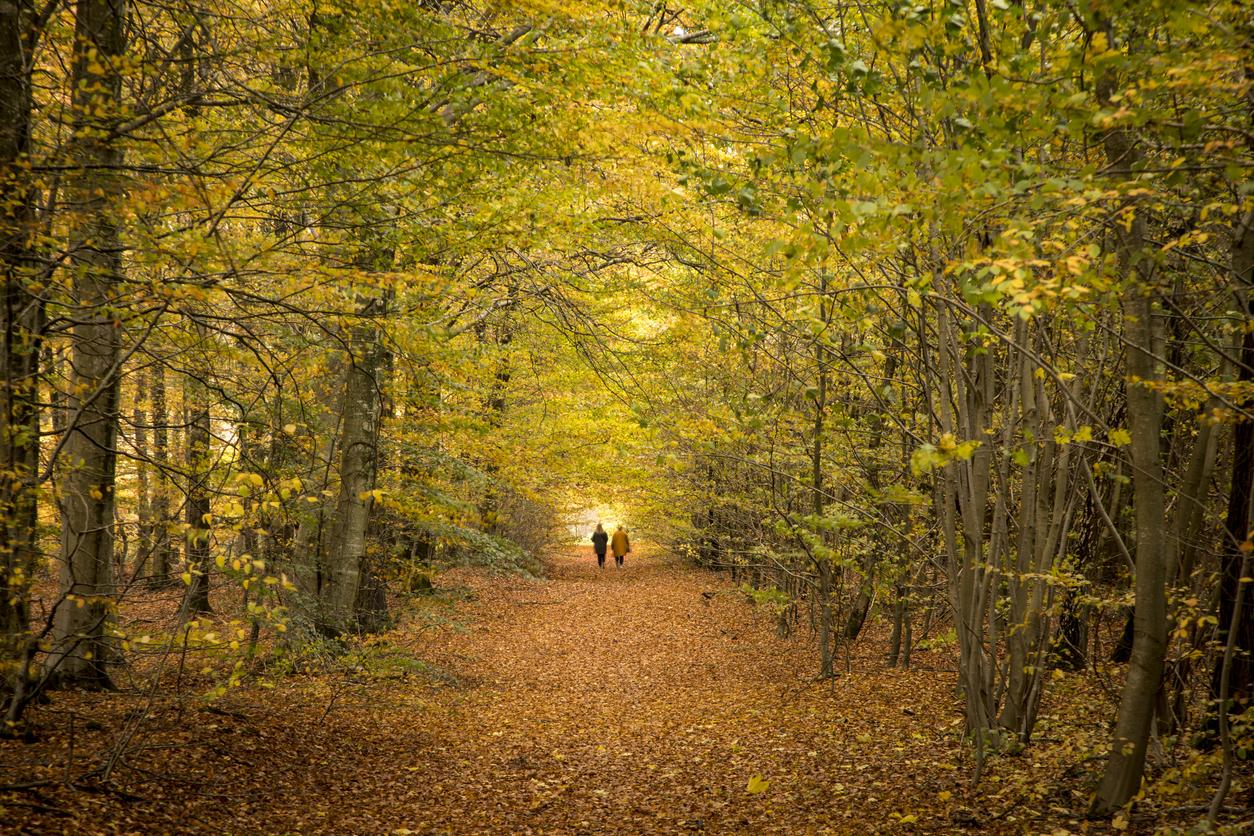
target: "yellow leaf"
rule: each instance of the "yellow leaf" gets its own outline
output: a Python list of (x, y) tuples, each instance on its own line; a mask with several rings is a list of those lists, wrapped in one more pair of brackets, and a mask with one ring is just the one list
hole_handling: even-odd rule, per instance
[(756, 775), (750, 778), (746, 788), (749, 793), (758, 794), (766, 792), (769, 788), (770, 782), (760, 776)]
[(937, 796), (939, 801), (944, 802), (948, 801), (952, 796), (952, 792), (946, 790), (939, 792)]

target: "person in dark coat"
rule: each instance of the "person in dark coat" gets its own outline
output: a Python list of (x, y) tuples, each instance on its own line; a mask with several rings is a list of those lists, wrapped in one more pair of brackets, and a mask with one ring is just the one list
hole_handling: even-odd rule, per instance
[(605, 564), (607, 546), (609, 538), (607, 533), (599, 522), (592, 536), (592, 541), (597, 558), (598, 566), (603, 569)]

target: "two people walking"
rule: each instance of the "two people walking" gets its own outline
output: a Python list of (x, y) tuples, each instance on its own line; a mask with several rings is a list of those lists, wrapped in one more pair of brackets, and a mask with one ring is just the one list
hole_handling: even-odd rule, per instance
[(614, 555), (616, 567), (624, 566), (624, 557), (631, 549), (627, 532), (623, 526), (619, 525), (611, 538), (599, 522), (591, 538), (599, 567), (604, 568), (606, 556), (607, 546)]

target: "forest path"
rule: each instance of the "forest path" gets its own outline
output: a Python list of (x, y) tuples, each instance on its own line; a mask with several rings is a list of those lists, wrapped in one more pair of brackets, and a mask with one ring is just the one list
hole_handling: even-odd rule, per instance
[[(181, 693), (150, 703), (145, 688), (129, 688), (107, 697), (69, 692), (55, 694), (39, 743), (0, 742), (0, 787), (22, 775), (39, 779), (35, 789), (0, 793), (0, 831), (30, 833), (196, 832), (201, 833), (838, 833), (951, 831), (965, 819), (958, 761), (959, 717), (946, 650), (917, 655), (913, 671), (886, 669), (882, 634), (860, 640), (850, 670), (831, 682), (815, 682), (816, 655), (806, 636), (778, 639), (773, 619), (724, 578), (656, 552), (629, 555), (626, 568), (598, 570), (589, 549), (553, 556), (543, 580), (457, 569), (440, 574), (435, 596), (396, 601), (399, 627), (370, 641), (363, 654), (314, 656), (208, 701), (198, 697), (221, 679), (205, 674)], [(1008, 805), (1003, 818), (984, 823), (1016, 832), (1031, 810)], [(113, 783), (100, 789), (92, 777), (116, 753)], [(128, 732), (135, 717), (145, 717), (140, 733)]]
[[(411, 751), (404, 767), (413, 780), (392, 807), (393, 827), (429, 832), (858, 831), (901, 828), (898, 819), (935, 806), (938, 792), (953, 785), (952, 735), (940, 730), (951, 719), (947, 678), (934, 673), (887, 671), (871, 660), (858, 660), (857, 668), (876, 667), (875, 676), (852, 674), (831, 683), (814, 683), (815, 653), (802, 642), (778, 640), (770, 619), (755, 611), (727, 581), (663, 555), (629, 556), (625, 569), (598, 569), (589, 550), (552, 558), (549, 579), (538, 581), (463, 576), (474, 592), (470, 631), (444, 633), (434, 656), (463, 681), (461, 687), (434, 695), (430, 744)], [(764, 792), (747, 791), (755, 775), (770, 783)]]

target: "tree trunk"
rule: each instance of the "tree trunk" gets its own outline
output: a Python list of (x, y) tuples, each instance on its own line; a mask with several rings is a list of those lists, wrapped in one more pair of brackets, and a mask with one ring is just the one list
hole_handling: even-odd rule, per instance
[[(1238, 714), (1249, 703), (1254, 682), (1254, 620), (1246, 607), (1234, 622), (1241, 581), (1241, 568), (1245, 554), (1242, 549), (1250, 538), (1250, 510), (1251, 494), (1254, 489), (1254, 421), (1243, 419), (1235, 425), (1233, 435), (1233, 461), (1225, 529), (1226, 535), (1220, 563), (1220, 600), (1217, 642), (1226, 646), (1233, 624), (1235, 630), (1229, 675), (1228, 710)], [(1234, 231), (1231, 252), (1231, 278), (1234, 287), (1243, 299), (1247, 323), (1254, 319), (1254, 209), (1242, 215)], [(1247, 328), (1242, 336), (1237, 379), (1243, 382), (1254, 380), (1254, 333)], [(1213, 700), (1221, 699), (1223, 662), (1222, 658), (1216, 660), (1211, 679), (1210, 695)], [(1254, 405), (1254, 400), (1244, 399), (1241, 405), (1248, 409)]]
[[(959, 645), (959, 684), (964, 697), (967, 730), (976, 745), (976, 781), (981, 773), (996, 714), (992, 680), (994, 667), (988, 649), (998, 646), (986, 619), (988, 591), (995, 586), (995, 575), (986, 565), (984, 538), (988, 501), (990, 458), (983, 443), (970, 460), (949, 466), (936, 476), (935, 499), (949, 571), (949, 587)], [(990, 357), (962, 347), (951, 313), (942, 303), (936, 307), (939, 344), (934, 372), (939, 388), (937, 396), (942, 432), (984, 441), (991, 389)], [(931, 261), (939, 265), (938, 255), (932, 252)], [(959, 365), (965, 354), (967, 369)], [(956, 415), (952, 404), (957, 403), (960, 411)]]
[(152, 534), (151, 495), (148, 432), (147, 422), (151, 420), (151, 412), (145, 416), (143, 405), (146, 396), (144, 378), (141, 374), (137, 379), (132, 412), (133, 440), (136, 456), (135, 462), (136, 474), (136, 505), (137, 527), (135, 563), (132, 569), (132, 578), (141, 578), (147, 569), (151, 556), (153, 539)]
[(187, 378), (184, 387), (187, 435), (186, 458), (188, 485), (186, 500), (186, 572), (190, 574), (185, 610), (186, 614), (201, 614), (211, 612), (209, 578), (211, 538), (211, 499), (209, 485), (212, 467), (211, 454), (211, 415), (207, 389), (202, 381)]
[(20, 3), (0, 4), (0, 275), (4, 283), (0, 314), (4, 337), (0, 349), (0, 365), (6, 383), (0, 408), (0, 695), (19, 692), (25, 685), (29, 587), (37, 564), (36, 533), (36, 492), (33, 481), (38, 465), (38, 375), (44, 313), (40, 295), (29, 290), (35, 269), (33, 245), (35, 194), (27, 167), (31, 123), (32, 101), (28, 8)]
[(905, 628), (908, 623), (909, 615), (905, 586), (901, 583), (894, 586), (894, 617), (890, 640), (890, 647), (887, 662), (888, 667), (897, 667), (901, 659)]
[[(812, 512), (814, 516), (816, 535), (821, 542), (824, 538), (821, 520), (824, 512), (823, 455), (823, 436), (827, 403), (827, 350), (824, 342), (827, 338), (827, 326), (830, 320), (829, 304), (825, 297), (827, 290), (826, 274), (822, 274), (819, 287), (820, 317), (824, 327), (822, 333), (816, 335), (815, 356), (817, 375), (817, 391), (815, 395), (811, 471)], [(831, 558), (820, 554), (818, 560), (819, 629), (821, 677), (830, 678), (834, 676), (832, 645), (833, 617), (831, 600), (832, 592), (833, 568)]]
[[(508, 350), (513, 338), (513, 330), (509, 321), (504, 321), (498, 326), (494, 341), (498, 354), (490, 394), (484, 407), (489, 427), (495, 431), (502, 424), (507, 403), (506, 397), (512, 375)], [(490, 459), (483, 468), (488, 481), (480, 505), (480, 516), (484, 530), (489, 533), (502, 534), (501, 505), (502, 499), (497, 481), (498, 465)], [(480, 333), (480, 341), (484, 339), (485, 333)]]
[[(1164, 413), (1163, 397), (1151, 387), (1163, 378), (1157, 361), (1161, 340), (1161, 323), (1155, 315), (1152, 266), (1143, 256), (1146, 223), (1142, 214), (1134, 214), (1128, 223), (1121, 217), (1115, 225), (1120, 270), (1128, 284), (1123, 300), (1128, 375), (1128, 412), (1132, 436), (1131, 454), (1136, 537), (1134, 636), (1128, 674), (1123, 690), (1109, 758), (1091, 809), (1094, 814), (1107, 815), (1119, 809), (1139, 791), (1157, 696), (1161, 682), (1166, 644), (1166, 562), (1167, 550), (1164, 475), (1160, 438)], [(1119, 128), (1106, 132), (1104, 143), (1110, 174), (1125, 181), (1139, 152), (1127, 130)], [(1115, 91), (1115, 80), (1107, 73), (1097, 83), (1097, 97), (1106, 104)]]
[[(339, 493), (320, 591), (317, 626), (322, 632), (337, 635), (353, 630), (366, 550), (366, 535), (375, 484), (378, 434), (380, 419), (380, 372), (386, 353), (377, 327), (368, 322), (353, 329), (351, 346), (356, 356), (350, 357), (346, 371), (340, 432)], [(373, 299), (364, 306), (362, 317), (378, 317), (386, 307), (382, 299)]]
[[(173, 563), (171, 531), (169, 482), (159, 470), (154, 471), (151, 488), (152, 552), (148, 576), (149, 583), (154, 586), (170, 586), (174, 582), (171, 575)], [(165, 370), (159, 364), (150, 371), (149, 390), (151, 405), (150, 411), (153, 427), (153, 460), (161, 467), (170, 461), (169, 425), (166, 397)]]
[(356, 626), (361, 633), (379, 633), (386, 629), (389, 625), (386, 591), (387, 587), (384, 581), (372, 569), (367, 562), (362, 571), (362, 578), (355, 606)]
[[(1003, 708), (999, 723), (1027, 744), (1038, 714), (1042, 677), (1048, 662), (1047, 600), (1054, 592), (1046, 578), (1065, 553), (1075, 494), (1070, 490), (1072, 445), (1059, 445), (1052, 436), (1057, 420), (1043, 382), (1034, 373), (1033, 352), (1020, 352), (1018, 394), (1027, 459), (1022, 478), (1019, 534), (1013, 569), (1009, 574), (1011, 617), (1006, 642), (1010, 655)], [(1039, 351), (1041, 322), (1021, 322), (1017, 327), (1022, 343)]]
[[(1161, 396), (1146, 386), (1131, 383), (1128, 394), (1132, 434), (1133, 485), (1136, 526), (1136, 560), (1134, 634), (1128, 676), (1123, 691), (1111, 752), (1093, 807), (1094, 813), (1107, 814), (1120, 808), (1139, 791), (1156, 698), (1161, 680), (1166, 643), (1166, 547), (1164, 527), (1165, 503), (1159, 435), (1163, 408)], [(1160, 380), (1152, 353), (1156, 328), (1150, 291), (1138, 283), (1129, 290), (1126, 302), (1126, 327), (1130, 339), (1128, 367), (1132, 377), (1147, 381)]]
[[(1223, 646), (1227, 643), (1240, 585), (1240, 569), (1243, 557), (1242, 548), (1250, 538), (1250, 509), (1251, 490), (1254, 485), (1254, 422), (1244, 418), (1235, 425), (1233, 435), (1233, 460), (1225, 526), (1225, 536), (1220, 565), (1219, 618), (1216, 640)], [(1254, 619), (1247, 617), (1237, 620), (1233, 655), (1230, 675), (1229, 710), (1239, 712), (1249, 700), (1253, 669), (1250, 652), (1254, 647)], [(1243, 381), (1254, 379), (1250, 371), (1254, 364), (1254, 333), (1247, 332), (1243, 335), (1239, 379)], [(1219, 699), (1222, 664), (1218, 659), (1212, 671), (1210, 693), (1211, 699)], [(1254, 316), (1254, 305), (1249, 315)]]
[(73, 276), (72, 372), (68, 406), (72, 417), (62, 454), (60, 579), (61, 599), (56, 606), (52, 649), (45, 663), (50, 684), (95, 688), (113, 687), (107, 669), (116, 654), (109, 633), (114, 592), (113, 550), (120, 324), (113, 306), (121, 269), (118, 214), (124, 190), (119, 171), (122, 159), (112, 135), (112, 124), (120, 113), (121, 59), (125, 48), (126, 0), (80, 0), (77, 5), (72, 81), (74, 121), (71, 154), (78, 171), (71, 195), (70, 263)]

